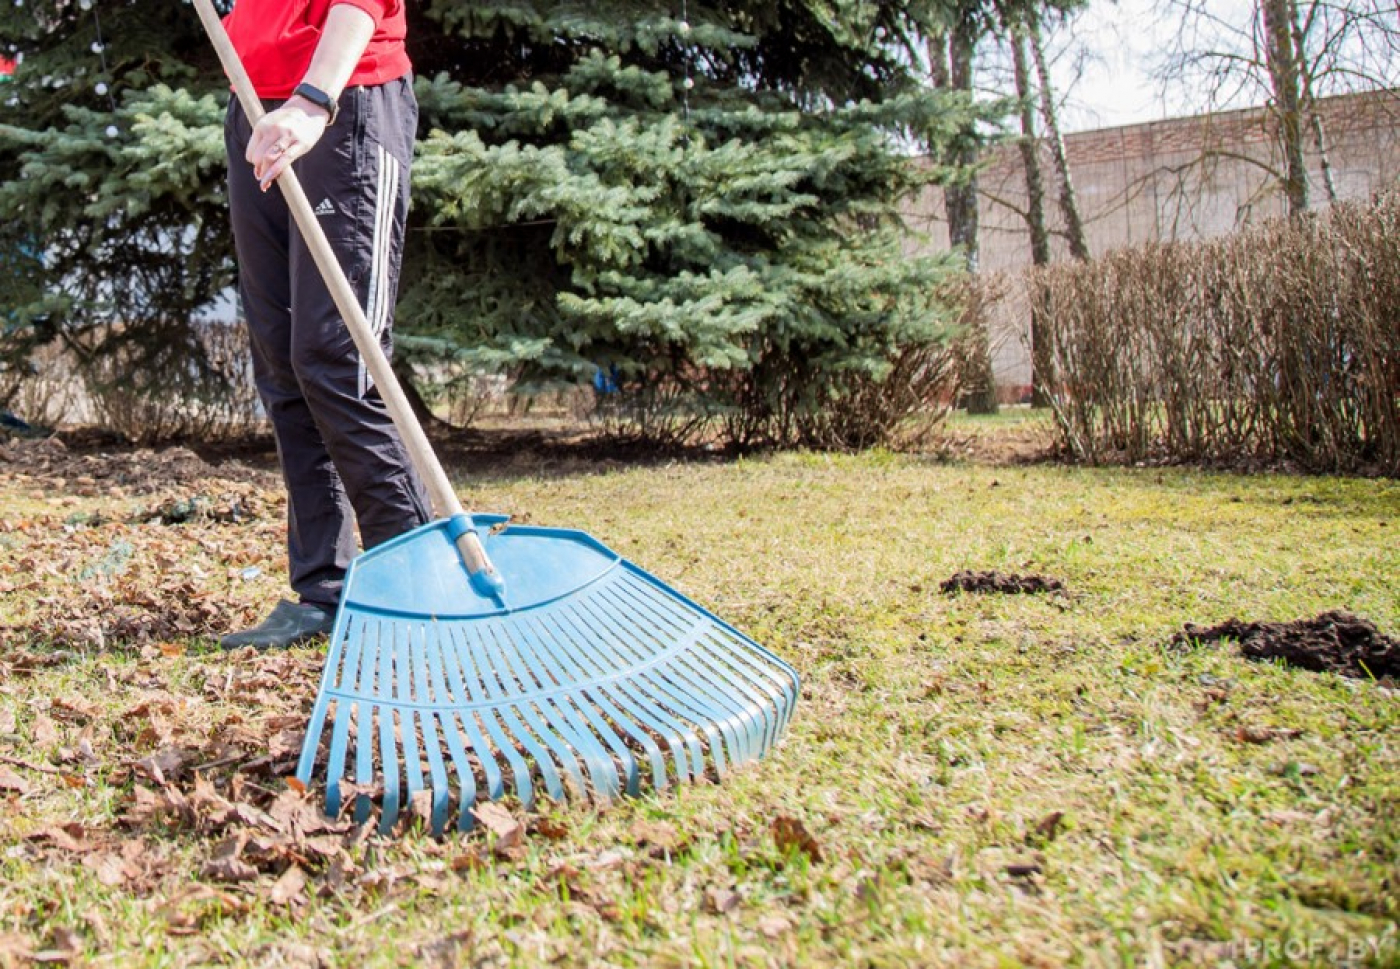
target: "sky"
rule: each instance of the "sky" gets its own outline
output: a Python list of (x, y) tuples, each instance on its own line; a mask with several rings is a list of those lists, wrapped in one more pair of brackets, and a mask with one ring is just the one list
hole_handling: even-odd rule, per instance
[[(1091, 0), (1074, 27), (1075, 40), (1088, 55), (1079, 60), (1082, 73), (1075, 81), (1075, 58), (1061, 54), (1055, 64), (1055, 81), (1062, 95), (1067, 97), (1061, 121), (1066, 132), (1152, 121), (1194, 112), (1190, 99), (1176, 92), (1164, 101), (1160, 83), (1151, 77), (1152, 62), (1167, 46), (1175, 31), (1166, 4), (1158, 0)], [(1254, 0), (1209, 0), (1209, 8), (1213, 14), (1236, 23), (1248, 23)]]

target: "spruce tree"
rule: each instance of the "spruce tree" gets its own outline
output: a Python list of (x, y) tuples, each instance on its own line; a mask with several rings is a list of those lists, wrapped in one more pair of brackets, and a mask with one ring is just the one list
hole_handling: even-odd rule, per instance
[[(915, 164), (916, 148), (938, 155), (976, 121), (967, 100), (922, 89), (914, 55), (937, 7), (810, 0), (577, 4), (504, 0), (425, 0), (408, 8), (422, 120), (398, 331), (407, 358), (508, 377), (522, 390), (588, 384), (601, 372), (618, 399), (721, 416), (731, 440), (800, 442), (809, 417), (837, 407), (851, 385), (880, 381), (903, 350), (939, 341), (946, 318), (933, 293), (950, 268), (940, 260), (912, 257), (895, 211), (900, 197), (949, 170)], [(0, 116), (0, 159), (23, 176), (0, 189), (0, 242), (6, 252), (43, 251), (43, 294), (11, 309), (10, 356), (57, 338), (96, 361), (122, 350), (130, 376), (168, 382), (171, 359), (186, 358), (185, 374), (202, 367), (191, 321), (235, 276), (223, 196), (221, 123), (228, 90), (191, 9), (180, 0), (30, 0), (22, 7), (0, 7), (0, 52), (20, 60)]]
[[(233, 280), (222, 185), (222, 88), (219, 74), (191, 9), (183, 3), (47, 2), (0, 5), (0, 53), (16, 61), (12, 79), (0, 91), (0, 159), (11, 175), (0, 188), (0, 251), (40, 286), (10, 289), (3, 352), (12, 372), (26, 368), (38, 347), (57, 342), (65, 349), (74, 380), (85, 379), (99, 405), (115, 395), (161, 413), (164, 404), (197, 405), (200, 397), (223, 395), (241, 365), (213, 357), (194, 320)], [(133, 434), (161, 431), (134, 426)]]

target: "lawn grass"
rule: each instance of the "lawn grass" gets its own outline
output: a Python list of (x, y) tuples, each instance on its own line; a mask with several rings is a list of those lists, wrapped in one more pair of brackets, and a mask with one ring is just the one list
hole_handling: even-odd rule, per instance
[[(304, 859), (308, 887), (285, 902), (272, 889), (276, 868), (248, 881), (220, 880), (208, 866), (223, 836), (171, 821), (122, 825), (136, 785), (155, 786), (138, 762), (165, 744), (203, 748), (220, 739), (254, 745), (305, 718), (319, 665), (313, 648), (275, 657), (219, 654), (206, 634), (93, 650), (43, 640), (57, 603), (110, 609), (136, 585), (174, 582), (251, 617), (280, 591), (276, 496), (256, 523), (141, 524), (141, 498), (88, 498), (30, 480), (0, 479), (3, 676), (0, 694), (0, 754), (21, 783), (0, 790), (0, 962), (38, 953), (90, 965), (1140, 966), (1400, 965), (1400, 696), (1382, 684), (1246, 661), (1231, 646), (1167, 647), (1184, 623), (1295, 619), (1342, 607), (1400, 635), (1400, 484), (1339, 478), (948, 463), (876, 452), (857, 456), (806, 454), (634, 467), (526, 455), (458, 479), (467, 503), (534, 523), (580, 527), (709, 607), (793, 664), (803, 675), (803, 694), (787, 738), (768, 759), (727, 779), (607, 805), (547, 805), (530, 812), (522, 845), (494, 852), (483, 835), (358, 840), (341, 871)], [(939, 583), (963, 568), (1053, 576), (1066, 595), (944, 595)], [(796, 819), (808, 840), (774, 833), (778, 818)], [(64, 824), (83, 844), (62, 849), (52, 831)], [(65, 570), (35, 570), (67, 547)]]

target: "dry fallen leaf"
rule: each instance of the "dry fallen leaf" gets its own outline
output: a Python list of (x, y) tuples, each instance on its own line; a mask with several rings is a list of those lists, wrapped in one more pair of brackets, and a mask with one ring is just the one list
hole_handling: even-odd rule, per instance
[(46, 750), (56, 746), (60, 743), (61, 737), (54, 721), (43, 713), (34, 713), (31, 729), (31, 741), (38, 750)]
[(522, 843), (524, 835), (524, 826), (506, 809), (492, 802), (483, 802), (473, 808), (472, 813), (495, 838), (495, 846), (497, 850), (507, 850)]
[(49, 842), (59, 849), (76, 853), (90, 850), (92, 846), (83, 841), (85, 833), (81, 825), (72, 824), (61, 826), (52, 826), (41, 829), (30, 834), (26, 840), (37, 842)]
[(1275, 728), (1250, 725), (1238, 727), (1235, 738), (1241, 742), (1256, 744), (1262, 744), (1281, 739), (1293, 739), (1302, 735), (1302, 730), (1295, 728)]
[(547, 817), (539, 817), (532, 820), (529, 828), (530, 832), (550, 840), (562, 840), (568, 837), (570, 832), (567, 824), (563, 820)]
[(770, 826), (776, 844), (780, 851), (787, 853), (800, 852), (808, 857), (814, 864), (823, 861), (823, 853), (820, 845), (799, 819), (787, 816), (777, 816)]
[(0, 765), (0, 792), (12, 792), (22, 794), (28, 793), (30, 787), (29, 782), (16, 772), (7, 766)]
[(715, 914), (725, 914), (737, 908), (742, 900), (739, 894), (731, 889), (711, 888), (706, 893), (705, 899), (707, 908)]
[(33, 960), (40, 963), (59, 962), (65, 963), (72, 962), (80, 956), (84, 948), (82, 937), (76, 930), (68, 927), (56, 927), (51, 932), (48, 948), (33, 955)]
[(286, 869), (273, 885), (269, 895), (269, 900), (275, 905), (296, 907), (304, 901), (304, 892), (307, 882), (306, 873), (298, 866), (294, 864)]
[(676, 825), (663, 821), (639, 820), (630, 826), (628, 833), (636, 845), (650, 847), (655, 855), (675, 852), (685, 841)]
[(96, 705), (81, 699), (55, 698), (51, 701), (50, 709), (55, 715), (65, 719), (80, 720), (88, 720), (95, 716), (98, 711)]
[(474, 937), (472, 930), (462, 930), (435, 941), (421, 944), (417, 948), (415, 953), (421, 964), (439, 966), (454, 966), (471, 961), (464, 958), (469, 952)]
[(28, 938), (22, 935), (11, 933), (0, 934), (0, 965), (23, 965), (33, 961), (35, 953), (32, 943)]
[(758, 920), (756, 927), (760, 933), (770, 940), (775, 940), (791, 930), (792, 924), (787, 918), (781, 915), (767, 915)]
[(413, 792), (410, 797), (405, 821), (410, 823), (415, 820), (421, 823), (425, 829), (431, 825), (434, 802), (434, 792), (426, 789)]
[(132, 766), (136, 773), (159, 785), (165, 785), (168, 781), (176, 779), (186, 763), (186, 753), (179, 748), (167, 746), (146, 757), (134, 762)]
[(92, 870), (100, 883), (108, 887), (118, 887), (126, 881), (128, 875), (126, 865), (122, 858), (109, 852), (84, 856), (82, 863), (86, 868)]
[(251, 881), (259, 875), (255, 867), (242, 860), (241, 855), (248, 842), (248, 836), (242, 832), (226, 839), (215, 848), (212, 857), (201, 869), (201, 876), (217, 881), (234, 882)]
[(1049, 814), (1038, 823), (1035, 828), (1035, 834), (1041, 839), (1047, 842), (1052, 841), (1057, 837), (1064, 817), (1064, 811), (1054, 811)]

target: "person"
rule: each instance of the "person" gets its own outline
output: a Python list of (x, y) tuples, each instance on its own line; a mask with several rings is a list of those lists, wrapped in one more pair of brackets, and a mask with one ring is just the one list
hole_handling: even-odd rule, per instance
[(404, 0), (237, 0), (223, 23), (268, 113), (253, 126), (234, 97), (225, 121), (230, 215), (239, 270), (239, 290), (249, 334), (255, 383), (272, 426), (288, 498), (287, 541), (289, 580), (297, 601), (282, 599), (260, 625), (222, 637), (224, 649), (284, 647), (318, 638), (331, 630), (347, 567), (356, 553), (355, 524), (367, 549), (431, 520), (427, 494), (275, 181), (291, 164), (387, 355), (392, 350), (392, 315), (399, 279), (417, 113), (406, 41)]

